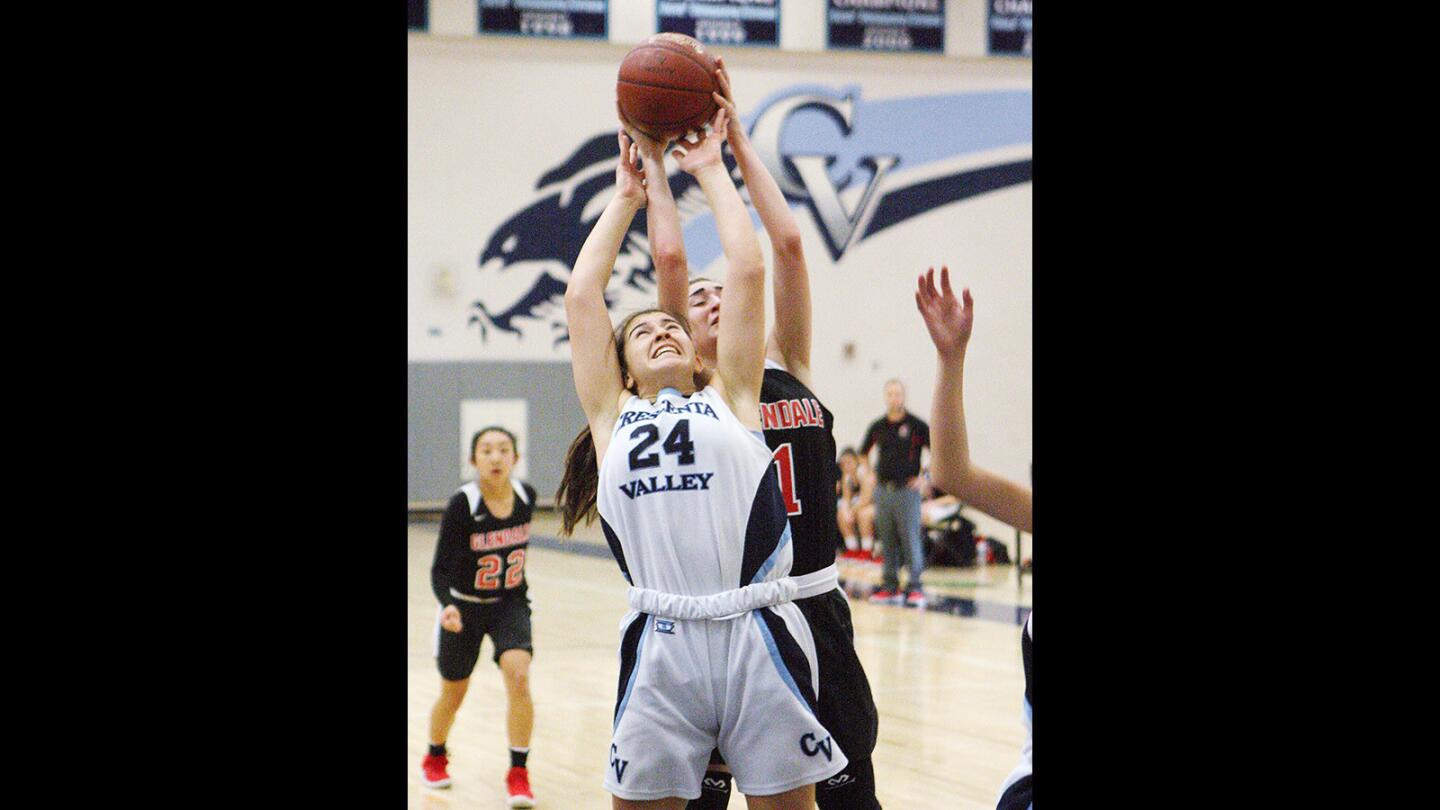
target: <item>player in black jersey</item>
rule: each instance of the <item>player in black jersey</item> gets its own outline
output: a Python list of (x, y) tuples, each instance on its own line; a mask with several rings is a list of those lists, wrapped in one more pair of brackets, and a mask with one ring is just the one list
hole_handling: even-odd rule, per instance
[(479, 474), (478, 481), (467, 483), (451, 498), (444, 513), (431, 572), (432, 588), (442, 607), (437, 618), (435, 651), (442, 682), (441, 695), (432, 709), (429, 733), (430, 750), (422, 762), (423, 782), (434, 789), (448, 787), (446, 739), (467, 689), (485, 634), (492, 638), (495, 662), (501, 671), (507, 694), (507, 731), (512, 765), (506, 777), (510, 808), (534, 807), (526, 763), (533, 724), (533, 708), (527, 676), (533, 653), (527, 584), (523, 575), (536, 492), (533, 487), (510, 477), (518, 456), (514, 434), (504, 428), (492, 426), (478, 431), (472, 438), (471, 460)]
[[(942, 266), (940, 291), (935, 290), (933, 267), (918, 279), (916, 303), (938, 353), (938, 368), (931, 417), (931, 475), (936, 485), (972, 507), (1028, 533), (1033, 533), (1033, 506), (1031, 489), (971, 464), (963, 405), (964, 358), (973, 327), (973, 302), (968, 289), (962, 290), (963, 306), (950, 287), (948, 268)], [(1028, 733), (1019, 763), (1003, 783), (997, 803), (998, 810), (1031, 810), (1033, 806), (1031, 760), (1033, 612), (1022, 630), (1022, 661), (1025, 675), (1024, 722)]]
[[(811, 297), (798, 224), (739, 121), (722, 57), (717, 59), (718, 102), (728, 111), (727, 139), (773, 249), (776, 325), (769, 337), (760, 401), (764, 439), (774, 454), (791, 530), (794, 554), (791, 576), (820, 575), (834, 566), (839, 539), (835, 491), (839, 475), (832, 417), (810, 388)], [(820, 595), (794, 600), (810, 624), (816, 647), (821, 682), (817, 716), (849, 758), (849, 767), (816, 786), (816, 800), (821, 810), (878, 809), (871, 756), (876, 740), (878, 718), (868, 682), (855, 650), (849, 604), (838, 586)], [(711, 368), (715, 364), (722, 285), (705, 279), (689, 280), (677, 208), (665, 182), (662, 146), (633, 131), (648, 177), (661, 179), (650, 196), (646, 224), (657, 271), (661, 309), (688, 317), (700, 355)], [(729, 773), (713, 766), (705, 775), (701, 798), (689, 802), (691, 810), (727, 807), (730, 792)], [(711, 763), (722, 765), (716, 752)]]

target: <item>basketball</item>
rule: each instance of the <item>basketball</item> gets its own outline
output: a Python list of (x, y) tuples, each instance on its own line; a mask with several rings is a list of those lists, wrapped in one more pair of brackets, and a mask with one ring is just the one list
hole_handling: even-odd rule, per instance
[(647, 134), (658, 140), (667, 140), (689, 131), (701, 129), (711, 120), (718, 108), (710, 93), (720, 91), (714, 76), (716, 68), (714, 59), (697, 40), (681, 34), (661, 33), (649, 38), (631, 50), (620, 64), (617, 85), (617, 96), (624, 115)]

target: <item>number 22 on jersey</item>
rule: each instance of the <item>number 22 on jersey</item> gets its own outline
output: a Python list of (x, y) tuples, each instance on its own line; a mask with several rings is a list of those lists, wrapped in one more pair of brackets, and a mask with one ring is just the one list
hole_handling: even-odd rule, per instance
[(505, 570), (504, 589), (514, 589), (522, 582), (526, 548), (512, 550), (506, 557), (503, 566), (500, 554), (491, 554), (480, 558), (477, 562), (478, 568), (474, 586), (477, 591), (494, 590), (500, 588), (500, 574), (503, 567)]

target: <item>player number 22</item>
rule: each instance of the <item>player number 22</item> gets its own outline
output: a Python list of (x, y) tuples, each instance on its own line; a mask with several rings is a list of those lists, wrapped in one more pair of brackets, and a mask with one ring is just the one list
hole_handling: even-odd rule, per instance
[(802, 502), (796, 498), (792, 451), (791, 443), (784, 443), (775, 449), (773, 454), (779, 477), (780, 487), (788, 515), (798, 515), (802, 513)]
[(475, 590), (493, 590), (500, 587), (500, 571), (505, 568), (504, 589), (512, 589), (519, 586), (522, 581), (526, 548), (512, 550), (506, 557), (503, 566), (500, 554), (490, 554), (479, 559), (477, 563), (479, 567), (475, 581)]

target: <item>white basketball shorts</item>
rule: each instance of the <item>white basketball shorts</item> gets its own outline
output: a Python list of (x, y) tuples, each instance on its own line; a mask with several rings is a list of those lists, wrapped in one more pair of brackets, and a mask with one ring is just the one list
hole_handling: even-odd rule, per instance
[(815, 647), (807, 621), (792, 602), (748, 611), (733, 619), (677, 620), (631, 611), (622, 619), (619, 688), (605, 786), (613, 795), (634, 801), (671, 797), (698, 798), (711, 751), (717, 748), (732, 772), (737, 789), (748, 795), (773, 795), (829, 778), (844, 769), (849, 761), (815, 715), (818, 681)]

